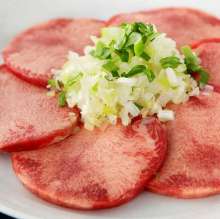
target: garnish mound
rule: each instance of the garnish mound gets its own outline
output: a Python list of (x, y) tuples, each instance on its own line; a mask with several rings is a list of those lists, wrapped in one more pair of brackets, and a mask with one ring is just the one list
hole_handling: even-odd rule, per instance
[[(181, 49), (182, 53), (177, 50), (175, 41), (167, 37), (165, 33), (159, 33), (154, 25), (141, 23), (136, 23), (130, 24), (124, 24), (118, 27), (107, 27), (102, 29), (100, 38), (92, 37), (94, 43), (93, 47), (89, 46), (85, 48), (85, 56), (80, 56), (73, 52), (69, 52), (68, 60), (60, 70), (56, 70), (53, 79), (49, 81), (49, 88), (59, 93), (59, 102), (60, 106), (68, 105), (70, 107), (76, 106), (80, 109), (82, 121), (87, 129), (92, 129), (106, 123), (116, 124), (117, 120), (121, 119), (123, 125), (128, 125), (134, 117), (140, 115), (144, 117), (156, 114), (161, 121), (165, 121), (174, 119), (174, 112), (165, 108), (168, 103), (180, 104), (187, 101), (190, 96), (195, 96), (199, 95), (199, 86), (204, 86), (208, 80), (208, 75), (204, 69), (200, 66), (200, 62), (196, 54), (191, 51), (190, 47), (185, 46)], [(200, 77), (198, 82), (192, 77), (193, 73), (198, 73)]]

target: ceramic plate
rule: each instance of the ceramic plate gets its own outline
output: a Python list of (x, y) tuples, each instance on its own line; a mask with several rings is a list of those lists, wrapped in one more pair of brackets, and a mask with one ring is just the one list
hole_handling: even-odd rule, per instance
[[(21, 219), (100, 219), (120, 219), (144, 219), (148, 218), (153, 219), (190, 219), (196, 217), (200, 219), (207, 218), (215, 219), (220, 218), (220, 196), (215, 196), (207, 198), (190, 200), (182, 200), (166, 197), (145, 192), (129, 203), (117, 208), (105, 210), (93, 211), (79, 211), (71, 210), (52, 205), (39, 199), (30, 193), (22, 186), (13, 173), (10, 160), (8, 154), (0, 154), (0, 211), (11, 216)], [(174, 0), (36, 0), (0, 0), (0, 48), (1, 50), (16, 33), (36, 23), (55, 17), (93, 17), (102, 19), (106, 19), (113, 15), (118, 13), (132, 11), (169, 6), (187, 6), (205, 10), (220, 17), (220, 0), (186, 0), (182, 1)]]

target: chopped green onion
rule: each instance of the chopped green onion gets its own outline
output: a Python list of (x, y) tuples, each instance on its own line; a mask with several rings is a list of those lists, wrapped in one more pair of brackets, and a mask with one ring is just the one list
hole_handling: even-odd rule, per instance
[(118, 68), (115, 64), (114, 61), (110, 60), (106, 62), (102, 67), (106, 70), (110, 72), (113, 72), (118, 70)]
[(138, 25), (138, 24), (136, 21), (135, 23), (129, 24), (125, 23), (121, 25), (122, 29), (124, 29), (127, 36), (128, 36), (134, 32), (141, 33), (139, 30)]
[(203, 86), (207, 84), (209, 79), (209, 75), (204, 69), (200, 69), (198, 72), (200, 76), (199, 82), (201, 86)]
[(105, 44), (99, 41), (96, 46), (96, 49), (91, 51), (91, 55), (97, 58), (102, 59), (106, 59), (110, 58), (111, 54), (111, 52), (109, 48), (105, 46)]
[(134, 25), (132, 24), (122, 23), (124, 24), (121, 24), (122, 29), (124, 29), (127, 36), (129, 36), (134, 30)]
[(123, 76), (127, 77), (131, 77), (138, 74), (142, 73), (145, 74), (150, 82), (154, 80), (155, 76), (152, 70), (148, 68), (144, 65), (137, 65), (133, 67), (128, 73)]
[(138, 31), (139, 29), (140, 33), (147, 34), (148, 35), (154, 32), (155, 32), (154, 29), (153, 25), (151, 24), (146, 25), (146, 24), (139, 22), (135, 24), (138, 26)]
[(105, 47), (105, 44), (99, 41), (96, 45), (96, 48), (94, 52), (95, 54), (94, 55), (98, 57), (102, 55), (104, 47)]
[(108, 81), (114, 81), (114, 77), (111, 76), (113, 75), (108, 74), (110, 75), (105, 75), (104, 78)]
[(62, 81), (58, 80), (57, 81), (57, 89), (61, 90), (62, 89), (64, 88), (64, 83)]
[(135, 55), (140, 56), (141, 56), (144, 50), (145, 45), (144, 44), (141, 38), (139, 41), (134, 44), (134, 51)]
[(199, 61), (198, 58), (193, 52), (189, 46), (183, 46), (181, 49), (182, 53), (184, 54), (185, 58), (189, 65), (190, 64), (199, 65)]
[(82, 75), (84, 74), (80, 73), (71, 79), (67, 81), (67, 82), (64, 86), (64, 90), (68, 89), (70, 87), (76, 83), (79, 79), (81, 76), (82, 78)]
[(66, 105), (66, 95), (64, 91), (63, 91), (59, 93), (58, 100), (59, 106), (61, 106), (62, 107)]
[(56, 80), (52, 79), (51, 79), (49, 80), (48, 81), (48, 86), (49, 84), (51, 88), (56, 88), (57, 87), (56, 84), (57, 86)]
[(146, 66), (142, 65), (137, 65), (133, 67), (125, 76), (127, 77), (131, 77), (137, 74), (144, 73), (142, 72), (146, 71)]
[(126, 47), (128, 47), (135, 44), (141, 40), (142, 38), (141, 34), (136, 32), (132, 32), (134, 33), (131, 33), (126, 44)]
[(137, 23), (138, 27), (138, 29), (140, 32), (141, 33), (144, 35), (145, 40), (143, 40), (144, 42), (148, 41), (148, 42), (152, 41), (159, 35), (161, 34), (157, 32), (154, 29), (153, 25), (152, 24), (144, 25), (146, 24), (139, 22), (141, 23)]
[(161, 34), (159, 33), (150, 33), (152, 34), (148, 35), (148, 39), (147, 37), (148, 43), (150, 41), (151, 42), (157, 37)]
[(127, 50), (123, 50), (121, 51), (116, 51), (117, 54), (120, 58), (122, 62), (128, 62), (129, 58), (129, 52)]
[(144, 71), (144, 73), (148, 78), (149, 82), (151, 82), (155, 79), (155, 75), (151, 69), (146, 69), (146, 71)]
[(119, 39), (118, 39), (114, 45), (114, 49), (118, 50), (122, 50), (124, 47), (127, 41), (127, 37), (125, 32), (123, 32), (123, 35), (122, 33)]
[(185, 57), (184, 61), (187, 67), (187, 70), (191, 72), (190, 73), (197, 71), (199, 66), (199, 62), (198, 57), (194, 54), (193, 53), (190, 47), (189, 46), (185, 46), (181, 48), (181, 50)]
[(111, 52), (109, 48), (105, 47), (103, 50), (103, 52), (101, 58), (102, 59), (107, 59), (111, 57)]
[(199, 82), (201, 86), (203, 86), (208, 83), (209, 78), (209, 74), (200, 66), (198, 57), (195, 55), (189, 46), (185, 46), (181, 48), (181, 50), (185, 57), (184, 61), (187, 68), (187, 72), (190, 74), (194, 73), (198, 73), (200, 76)]
[(153, 40), (158, 34), (154, 29), (154, 25), (141, 23), (135, 22), (137, 23), (129, 24), (122, 24), (121, 27), (122, 28), (119, 34), (118, 38), (114, 39), (109, 43), (106, 44), (101, 41), (98, 41), (94, 50), (91, 51), (91, 55), (102, 60), (107, 59), (111, 59), (109, 58), (115, 57), (115, 54), (119, 56), (122, 62), (128, 62), (129, 60), (129, 53), (133, 53), (134, 56), (138, 56), (141, 57), (147, 61), (151, 58), (145, 53), (144, 52), (145, 46), (145, 42)]
[(95, 92), (99, 91), (98, 90), (98, 87), (99, 85), (100, 84), (96, 83), (92, 86), (92, 91)]
[(141, 56), (144, 60), (149, 61), (151, 57), (145, 52), (144, 51), (141, 55)]
[(110, 60), (102, 66), (104, 69), (110, 72), (111, 72), (113, 77), (119, 77), (118, 71), (118, 67), (115, 65), (114, 61)]
[(143, 106), (139, 105), (141, 104), (135, 103), (134, 103), (139, 110), (142, 110), (143, 108)]
[(174, 68), (178, 67), (181, 63), (179, 58), (175, 56), (170, 56), (168, 57), (162, 58), (160, 61), (160, 63), (162, 67), (162, 68), (166, 69), (164, 68)]
[[(208, 80), (208, 74), (200, 65), (200, 61), (189, 47), (182, 47), (183, 53), (178, 51), (173, 40), (169, 38), (164, 34), (158, 33), (154, 25), (137, 22), (130, 24), (122, 24), (121, 26), (107, 27), (101, 30), (101, 34), (100, 38), (93, 38), (94, 46), (87, 47), (83, 56), (70, 51), (66, 64), (54, 74), (53, 80), (48, 81), (48, 87), (53, 92), (59, 94), (58, 98), (60, 106), (78, 107), (82, 111), (81, 116), (81, 120), (85, 123), (85, 128), (92, 129), (97, 126), (101, 126), (103, 122), (109, 122), (114, 125), (119, 118), (123, 125), (128, 125), (136, 115), (146, 116), (156, 114), (162, 120), (174, 118), (169, 114), (167, 117), (166, 106), (169, 102), (177, 104), (182, 103), (189, 97), (198, 94), (199, 90), (198, 84), (192, 78), (194, 72), (198, 72), (200, 85), (206, 84)], [(183, 61), (182, 54), (185, 56)]]
[(118, 71), (114, 70), (116, 71), (112, 71), (112, 76), (118, 78), (119, 76), (119, 75)]

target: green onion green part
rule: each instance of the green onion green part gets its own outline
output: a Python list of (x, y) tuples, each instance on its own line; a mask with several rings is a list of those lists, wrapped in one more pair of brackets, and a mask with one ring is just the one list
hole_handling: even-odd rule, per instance
[(175, 56), (170, 56), (168, 57), (162, 58), (160, 61), (162, 68), (166, 69), (167, 68), (174, 68), (178, 67), (181, 63), (179, 58)]
[(66, 95), (64, 91), (62, 91), (61, 93), (60, 91), (58, 98), (58, 102), (60, 107), (64, 107), (66, 104)]
[(209, 74), (203, 69), (199, 62), (199, 60), (196, 54), (195, 55), (189, 46), (185, 46), (181, 48), (182, 53), (183, 53), (185, 58), (184, 59), (185, 64), (187, 68), (187, 73), (191, 74), (194, 73), (198, 73), (200, 76), (199, 82), (200, 86), (203, 86), (208, 83), (209, 78)]
[[(171, 39), (164, 34), (159, 33), (154, 25), (138, 22), (128, 24), (125, 23), (119, 26), (106, 27), (101, 30), (101, 35), (98, 39), (95, 35), (92, 39), (94, 46), (89, 46), (85, 48), (85, 54), (82, 56), (70, 51), (67, 61), (62, 68), (56, 71), (52, 79), (48, 81), (48, 88), (58, 95), (58, 100), (59, 106), (78, 107), (81, 111), (81, 119), (84, 123), (85, 127), (91, 130), (95, 127), (99, 127), (104, 123), (108, 122), (115, 125), (119, 118), (123, 125), (127, 125), (137, 116), (157, 115), (161, 121), (166, 121), (174, 119), (174, 115), (172, 111), (166, 109), (167, 104), (172, 103), (179, 104), (184, 102), (191, 96), (199, 95), (199, 86), (201, 87), (208, 83), (209, 77), (208, 73), (201, 65), (198, 57), (189, 46), (182, 47), (180, 52), (176, 46), (175, 41)], [(198, 81), (193, 80), (195, 73), (199, 74)]]
[(52, 88), (56, 88), (57, 87), (56, 84), (57, 86), (56, 80), (51, 79), (49, 80), (48, 81), (48, 85)]

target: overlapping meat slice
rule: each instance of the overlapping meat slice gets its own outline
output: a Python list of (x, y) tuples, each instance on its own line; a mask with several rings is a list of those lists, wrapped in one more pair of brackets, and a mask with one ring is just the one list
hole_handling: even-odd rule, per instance
[(6, 64), (15, 74), (24, 79), (35, 84), (45, 86), (48, 80), (52, 75), (52, 69), (61, 68), (67, 57), (69, 51), (73, 51), (82, 54), (85, 46), (91, 44), (90, 35), (99, 35), (100, 29), (104, 26), (104, 22), (91, 19), (55, 19), (33, 27), (20, 34), (7, 46), (3, 52), (3, 57)]
[(108, 25), (118, 25), (122, 23), (128, 22), (132, 22), (136, 21), (139, 22), (143, 22), (155, 24), (160, 32), (167, 33), (169, 37), (173, 38), (177, 43), (178, 46), (189, 44), (196, 40), (198, 40), (209, 37), (220, 37), (220, 21), (219, 19), (204, 12), (193, 9), (183, 8), (161, 8), (163, 9), (158, 9), (133, 13), (121, 14), (117, 15), (113, 17), (108, 21)]
[(65, 108), (58, 107), (56, 98), (47, 97), (47, 90), (43, 88), (39, 88), (21, 80), (12, 74), (5, 66), (1, 66), (0, 69), (0, 138), (0, 151), (16, 151), (36, 149), (50, 143), (57, 142), (70, 135), (71, 134), (76, 123), (76, 114)]
[(116, 206), (124, 203), (136, 196), (144, 187), (151, 177), (158, 169), (163, 161), (166, 150), (166, 135), (164, 130), (159, 122), (154, 118), (134, 121), (132, 125), (125, 127), (120, 124), (108, 127), (103, 130), (97, 129), (93, 131), (82, 129), (64, 141), (55, 145), (35, 151), (31, 151), (14, 153), (12, 157), (15, 173), (25, 186), (40, 197), (50, 202), (71, 208), (88, 209), (106, 208)]
[(192, 46), (200, 58), (201, 60), (201, 64), (208, 72), (210, 77), (209, 82), (209, 83), (213, 85), (217, 88), (220, 88), (220, 60), (220, 38), (215, 38), (217, 39), (206, 39), (193, 44)]
[(195, 198), (207, 196), (220, 193), (220, 134), (220, 93), (213, 92), (210, 96), (202, 95), (198, 97), (194, 97), (189, 101), (181, 105), (172, 105), (170, 108), (175, 111), (176, 116), (175, 120), (167, 123), (168, 141), (168, 152), (163, 166), (157, 175), (147, 186), (150, 190), (161, 194), (178, 197), (179, 198)]

